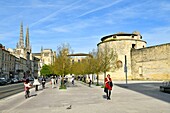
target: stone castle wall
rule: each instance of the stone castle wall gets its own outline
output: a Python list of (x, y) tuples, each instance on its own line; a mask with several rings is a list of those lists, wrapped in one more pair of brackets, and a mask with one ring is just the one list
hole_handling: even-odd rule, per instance
[[(113, 70), (112, 69), (105, 74), (110, 74), (112, 79), (115, 80), (124, 80), (125, 78), (124, 66), (125, 64), (125, 56), (126, 54), (127, 62), (127, 73), (128, 79), (131, 79), (131, 69), (132, 71), (131, 66), (131, 53), (132, 45), (135, 45), (135, 49), (146, 47), (146, 42), (139, 38), (139, 36), (135, 36), (133, 39), (131, 35), (129, 36), (116, 36), (116, 38), (110, 37), (107, 38), (100, 43), (98, 45), (98, 49), (104, 49), (105, 45), (106, 44), (108, 44), (106, 45), (116, 51), (118, 57), (117, 60), (118, 61), (122, 63), (122, 66)], [(101, 80), (104, 79), (104, 75), (102, 72), (99, 76), (100, 81)]]
[(132, 75), (132, 79), (141, 79), (161, 80), (165, 80), (169, 79), (170, 81), (170, 43), (166, 44), (156, 46), (148, 47), (140, 49), (132, 49), (131, 52), (131, 65)]

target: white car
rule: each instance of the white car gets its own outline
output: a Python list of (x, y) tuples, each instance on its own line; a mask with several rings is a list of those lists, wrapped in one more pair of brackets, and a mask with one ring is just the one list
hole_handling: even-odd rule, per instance
[(12, 78), (11, 81), (12, 79), (12, 83), (16, 83), (20, 81), (16, 78)]

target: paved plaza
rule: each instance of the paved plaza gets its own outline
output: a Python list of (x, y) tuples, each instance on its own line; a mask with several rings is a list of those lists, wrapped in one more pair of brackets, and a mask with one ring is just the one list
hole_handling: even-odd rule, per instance
[[(114, 88), (113, 88), (111, 100), (106, 100), (104, 90), (99, 86), (95, 86), (89, 87), (85, 84), (80, 82), (75, 82), (75, 85), (69, 84), (67, 90), (59, 90), (58, 84), (56, 88), (52, 89), (50, 84), (47, 82), (46, 89), (42, 90), (39, 86), (39, 91), (35, 92), (34, 89), (31, 89), (31, 97), (27, 99), (24, 98), (24, 92), (0, 100), (0, 113), (170, 113), (170, 94), (164, 93), (159, 91), (159, 87), (160, 83), (158, 82), (130, 82), (128, 86), (125, 85), (124, 82), (115, 82)], [(66, 109), (70, 106), (71, 104), (71, 109)]]

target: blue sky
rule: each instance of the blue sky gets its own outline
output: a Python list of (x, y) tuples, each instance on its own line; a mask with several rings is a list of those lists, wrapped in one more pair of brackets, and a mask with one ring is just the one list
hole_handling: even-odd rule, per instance
[(97, 48), (97, 43), (99, 43), (101, 38), (104, 36), (120, 32), (124, 32), (131, 33), (134, 31), (139, 31), (143, 37), (143, 40), (147, 41), (147, 46), (157, 45), (165, 43), (170, 43), (170, 0), (0, 0), (0, 42), (7, 48), (15, 48), (17, 43), (19, 39), (20, 26), (21, 20), (23, 23), (24, 39), (26, 35), (26, 27), (29, 27), (30, 42), (32, 46), (32, 52), (40, 52), (41, 46), (44, 48), (50, 48), (56, 51), (58, 46), (64, 43), (69, 43), (75, 54), (76, 53), (83, 52), (87, 53), (93, 49)]

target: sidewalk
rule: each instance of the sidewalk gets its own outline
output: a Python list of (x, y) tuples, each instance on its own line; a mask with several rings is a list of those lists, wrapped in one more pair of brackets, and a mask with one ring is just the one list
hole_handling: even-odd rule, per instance
[[(115, 85), (112, 92), (112, 96), (111, 100), (106, 100), (104, 97), (105, 94), (100, 86), (96, 86), (88, 87), (88, 85), (81, 84), (80, 82), (75, 82), (75, 86), (72, 86), (70, 83), (69, 86), (66, 90), (59, 90), (58, 85), (57, 88), (52, 89), (50, 84), (46, 84), (46, 89), (42, 90), (37, 91), (39, 92), (34, 92), (34, 89), (32, 89), (32, 95), (38, 94), (36, 95), (38, 96), (32, 96), (32, 97), (28, 99), (24, 99), (23, 93), (18, 94), (12, 97), (3, 100), (1, 101), (0, 99), (0, 113), (35, 113), (33, 112), (40, 113), (170, 113), (170, 103), (151, 97), (134, 91), (116, 86)], [(71, 105), (71, 109), (66, 109)], [(165, 94), (168, 98), (169, 94)]]

